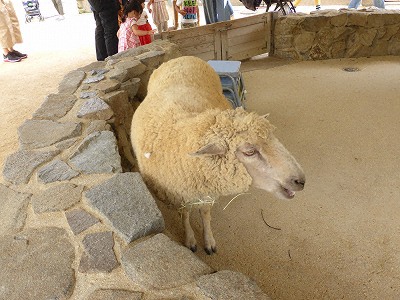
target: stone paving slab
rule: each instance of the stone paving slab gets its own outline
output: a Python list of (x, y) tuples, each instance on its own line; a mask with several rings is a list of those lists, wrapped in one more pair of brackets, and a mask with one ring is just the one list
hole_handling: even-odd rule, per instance
[(139, 60), (148, 67), (151, 68), (157, 68), (163, 62), (164, 54), (165, 56), (165, 51), (161, 51), (153, 50), (139, 55), (135, 58)]
[[(152, 73), (155, 70), (153, 69), (148, 69), (148, 70), (144, 72), (138, 76), (142, 83), (143, 82), (148, 82)], [(147, 93), (147, 85), (140, 85), (138, 91), (137, 90), (137, 95), (139, 99), (143, 99), (146, 97)]]
[(140, 174), (127, 172), (119, 174), (85, 192), (85, 196), (89, 204), (101, 214), (107, 221), (118, 235), (128, 243), (141, 237), (154, 233), (158, 233), (163, 231), (165, 227), (164, 220), (161, 213), (156, 204), (154, 199), (144, 183)]
[[(13, 190), (2, 184), (0, 184), (0, 236), (7, 234), (15, 233), (21, 230), (24, 225), (27, 215), (26, 210), (29, 203), (30, 195), (28, 194), (20, 193)], [(1, 287), (0, 289), (0, 297), (1, 295)]]
[(79, 175), (79, 173), (74, 170), (64, 162), (58, 159), (55, 159), (38, 170), (37, 175), (39, 181), (45, 183), (49, 183), (57, 181), (62, 181), (71, 179)]
[(56, 122), (49, 120), (27, 120), (18, 128), (19, 140), (21, 149), (25, 150), (29, 150), (46, 147), (52, 145), (56, 143), (70, 138), (75, 137), (81, 134), (81, 123), (75, 123), (70, 122), (62, 123)]
[(82, 232), (90, 227), (95, 224), (99, 222), (99, 220), (84, 210), (82, 209), (76, 209), (68, 211), (65, 213), (67, 220), (67, 221), (74, 235), (76, 235)]
[(91, 121), (86, 129), (85, 128), (84, 135), (86, 135), (87, 136), (95, 132), (100, 131), (111, 131), (111, 125), (109, 124), (104, 120), (94, 120), (92, 121)]
[(63, 79), (60, 83), (58, 89), (59, 93), (64, 93), (73, 94), (78, 88), (85, 77), (86, 75), (84, 71), (79, 70), (75, 70), (70, 72), (65, 75)]
[(112, 109), (117, 123), (124, 126), (124, 128), (130, 128), (130, 126), (134, 110), (129, 100), (129, 96), (127, 91), (122, 90), (120, 91), (112, 92), (105, 95), (103, 99)]
[(110, 79), (116, 80), (122, 83), (130, 79), (130, 77), (127, 70), (123, 69), (119, 69), (115, 68), (117, 69), (113, 69), (107, 74)]
[(182, 56), (181, 52), (178, 45), (170, 42), (167, 40), (157, 40), (157, 42), (150, 43), (148, 48), (151, 52), (151, 50), (156, 51), (160, 51), (164, 52), (163, 58), (164, 62), (168, 61), (174, 58), (176, 58)]
[(33, 119), (39, 119), (56, 120), (66, 115), (72, 108), (77, 100), (76, 96), (69, 94), (49, 94), (45, 99), (41, 106), (33, 113)]
[[(107, 64), (105, 65), (109, 66), (114, 65), (122, 59), (125, 58), (135, 59), (136, 56), (146, 52), (151, 51), (146, 47), (138, 47), (136, 48), (132, 48), (125, 51), (120, 52), (116, 54), (111, 57), (106, 58)], [(148, 46), (151, 44), (147, 45)]]
[(19, 184), (28, 183), (29, 180), (34, 170), (40, 165), (50, 160), (60, 153), (60, 150), (43, 152), (39, 151), (27, 151), (23, 150), (14, 153), (7, 157), (4, 165), (3, 174), (4, 178), (8, 181), (15, 184)]
[(100, 68), (96, 68), (98, 69), (94, 69), (89, 72), (89, 75), (94, 76), (96, 76), (97, 74), (97, 76), (105, 74), (110, 71), (108, 70), (110, 69)]
[(82, 242), (84, 246), (85, 250), (82, 256), (79, 267), (79, 271), (84, 273), (87, 272), (110, 272), (119, 265), (117, 261), (113, 250), (114, 242), (112, 232), (99, 232), (86, 235)]
[(196, 283), (204, 295), (212, 299), (225, 300), (271, 300), (266, 294), (264, 294), (254, 281), (241, 273), (227, 270), (223, 270), (212, 274), (201, 276)]
[(132, 79), (131, 79), (122, 83), (121, 86), (121, 90), (125, 90), (128, 94), (129, 99), (133, 99), (136, 95), (140, 86), (140, 79), (138, 78), (134, 78)]
[(96, 69), (101, 69), (105, 67), (106, 63), (103, 61), (95, 61), (83, 67), (78, 68), (77, 71), (89, 72)]
[(121, 84), (119, 81), (111, 79), (107, 79), (105, 80), (100, 82), (94, 85), (94, 89), (104, 93), (108, 93), (119, 89)]
[(77, 117), (80, 118), (92, 119), (101, 120), (106, 120), (110, 119), (113, 115), (113, 112), (108, 104), (100, 98), (98, 97), (93, 97), (95, 98), (91, 98), (83, 103), (80, 109), (77, 114)]
[(80, 94), (80, 98), (83, 99), (93, 98), (97, 96), (97, 91), (82, 91)]
[(160, 290), (180, 286), (194, 281), (202, 275), (211, 273), (212, 269), (201, 260), (187, 248), (173, 241), (164, 234), (160, 233), (138, 244), (130, 246), (123, 251), (121, 259), (122, 266), (129, 277), (134, 282), (145, 289), (153, 289)]
[(83, 188), (85, 188), (81, 185), (77, 185), (70, 183), (61, 183), (51, 187), (37, 194), (33, 194), (32, 199), (32, 206), (35, 213), (52, 212), (57, 211), (61, 211), (70, 208), (81, 200)]
[(112, 173), (122, 172), (121, 159), (118, 150), (117, 141), (112, 131), (102, 131), (100, 132), (94, 132), (85, 138), (78, 147), (77, 151), (71, 155), (68, 162), (74, 169), (87, 174)]
[(0, 238), (0, 299), (11, 300), (67, 299), (71, 296), (75, 283), (75, 273), (71, 266), (75, 257), (73, 245), (69, 241), (67, 233), (64, 229), (53, 227), (47, 227), (38, 229), (28, 229), (21, 232), (17, 235), (8, 235)]
[(84, 80), (83, 81), (84, 84), (88, 84), (98, 82), (104, 79), (106, 77), (103, 75), (98, 75), (90, 77), (89, 77)]
[(77, 142), (79, 138), (77, 137), (73, 138), (71, 138), (57, 143), (54, 145), (57, 149), (62, 150), (68, 149), (70, 147)]
[(131, 58), (124, 58), (113, 66), (117, 69), (127, 70), (129, 78), (135, 78), (142, 74), (142, 73), (146, 71), (147, 67), (142, 63), (139, 60)]

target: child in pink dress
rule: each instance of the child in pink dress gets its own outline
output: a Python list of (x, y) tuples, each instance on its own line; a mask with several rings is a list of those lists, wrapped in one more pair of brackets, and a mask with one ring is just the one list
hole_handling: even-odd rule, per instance
[(141, 45), (140, 37), (144, 36), (148, 36), (147, 41), (150, 37), (150, 43), (151, 41), (151, 37), (154, 33), (154, 30), (139, 29), (138, 22), (140, 18), (143, 11), (142, 5), (139, 1), (135, 0), (130, 0), (126, 5), (124, 9), (123, 21), (118, 32), (119, 43), (118, 46), (118, 52), (124, 51), (128, 49), (137, 47)]

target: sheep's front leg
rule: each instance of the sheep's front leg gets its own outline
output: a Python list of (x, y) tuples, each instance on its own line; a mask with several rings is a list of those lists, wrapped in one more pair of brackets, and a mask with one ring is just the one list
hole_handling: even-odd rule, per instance
[(194, 232), (191, 226), (190, 221), (190, 213), (187, 209), (183, 209), (182, 214), (182, 220), (184, 228), (185, 234), (185, 246), (189, 248), (192, 252), (196, 252), (197, 248), (197, 243), (194, 234)]
[(205, 247), (205, 250), (208, 255), (210, 255), (216, 252), (216, 250), (217, 252), (215, 239), (214, 239), (211, 227), (211, 206), (209, 205), (203, 205), (205, 206), (201, 206), (200, 211), (201, 216), (203, 225), (203, 231)]

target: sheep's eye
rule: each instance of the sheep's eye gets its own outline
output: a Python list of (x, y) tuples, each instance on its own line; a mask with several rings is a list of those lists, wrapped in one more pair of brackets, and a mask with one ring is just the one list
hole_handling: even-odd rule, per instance
[(244, 151), (243, 154), (247, 156), (252, 156), (258, 152), (254, 149), (250, 149), (252, 150)]

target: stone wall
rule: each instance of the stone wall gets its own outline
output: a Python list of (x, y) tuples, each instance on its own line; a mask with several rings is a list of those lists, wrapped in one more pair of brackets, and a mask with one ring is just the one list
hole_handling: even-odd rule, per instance
[(5, 160), (3, 173), (6, 184), (0, 184), (0, 299), (7, 299), (238, 299), (269, 299), (254, 282), (242, 274), (231, 271), (216, 272), (185, 247), (169, 238), (165, 233), (164, 219), (154, 199), (137, 171), (135, 159), (130, 143), (130, 125), (134, 110), (146, 94), (147, 83), (152, 71), (162, 63), (180, 55), (175, 45), (165, 41), (157, 41), (148, 45), (117, 54), (104, 62), (96, 62), (67, 74), (59, 85), (57, 94), (48, 95), (39, 109), (19, 127), (19, 148)]
[(334, 10), (324, 10), (310, 14), (293, 14), (276, 19), (274, 30), (274, 56), (299, 60), (315, 60), (330, 59), (352, 57), (360, 57), (394, 55), (400, 55), (400, 11), (396, 10), (381, 10), (372, 8), (360, 10), (342, 9), (338, 11)]

